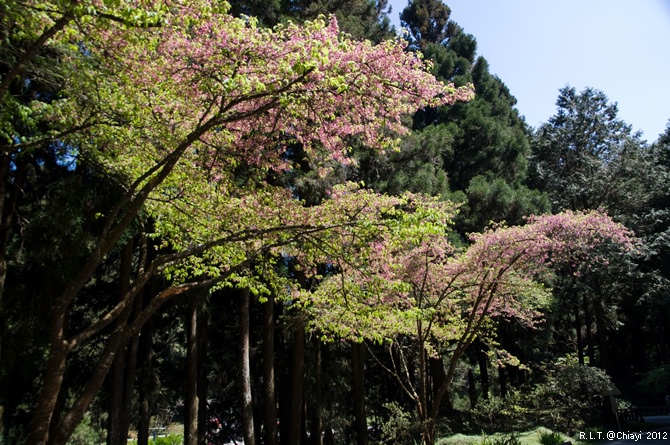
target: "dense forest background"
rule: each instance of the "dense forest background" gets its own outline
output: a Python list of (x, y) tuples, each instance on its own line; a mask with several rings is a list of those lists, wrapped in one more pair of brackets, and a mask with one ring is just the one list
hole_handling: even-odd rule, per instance
[[(617, 116), (617, 106), (595, 85), (580, 92), (567, 86), (558, 92), (556, 114), (538, 128), (530, 128), (515, 108), (515, 97), (478, 54), (476, 40), (450, 19), (450, 8), (439, 0), (411, 0), (401, 14), (411, 51), (432, 62), (431, 72), (439, 81), (476, 90), (473, 99), (422, 108), (402, 121), (411, 131), (402, 137), (397, 150), (376, 150), (364, 137), (346, 136), (348, 161), (311, 158), (324, 147), (310, 148), (286, 129), (279, 137), (260, 139), (250, 130), (239, 144), (264, 143), (260, 158), (273, 155), (270, 146), (286, 146), (279, 158), (294, 167), (282, 171), (225, 153), (198, 162), (211, 166), (212, 175), (196, 183), (186, 166), (160, 188), (160, 199), (135, 198), (170, 161), (120, 157), (114, 169), (106, 159), (143, 138), (154, 148), (175, 134), (151, 129), (141, 134), (95, 132), (99, 125), (136, 126), (134, 104), (101, 99), (114, 89), (100, 80), (109, 69), (93, 62), (96, 45), (80, 39), (77, 58), (47, 39), (72, 27), (85, 31), (120, 22), (128, 28), (149, 29), (162, 26), (152, 11), (118, 8), (115, 2), (22, 2), (0, 1), (2, 45), (0, 49), (0, 95), (0, 444), (41, 443), (126, 443), (129, 430), (136, 432), (139, 444), (147, 444), (152, 428), (183, 421), (185, 444), (226, 443), (232, 439), (268, 444), (400, 443), (431, 442), (449, 433), (510, 430), (540, 424), (563, 431), (612, 422), (611, 394), (617, 395), (615, 409), (664, 405), (670, 386), (670, 126), (650, 144)], [(279, 208), (269, 217), (295, 228), (282, 238), (253, 211), (277, 198), (263, 187), (284, 190), (325, 225), (348, 227), (352, 223), (318, 213), (348, 180), (371, 194), (432, 197), (426, 215), (442, 204), (452, 212), (446, 237), (456, 253), (477, 245), (471, 234), (533, 224), (528, 215), (605, 213), (636, 235), (635, 247), (622, 251), (605, 244), (591, 247), (598, 260), (570, 259), (542, 277), (540, 287), (522, 290), (544, 300), (532, 309), (541, 313), (542, 323), (492, 313), (466, 341), (425, 342), (406, 330), (379, 338), (350, 332), (317, 310), (319, 291), (335, 301), (338, 287), (318, 286), (349, 266), (322, 260), (333, 244), (347, 244), (338, 238), (312, 241), (324, 227), (295, 220), (290, 208)], [(258, 30), (292, 22), (305, 23), (333, 13), (343, 33), (378, 44), (395, 38), (385, 0), (232, 0), (229, 13), (246, 21), (256, 16)], [(222, 209), (254, 221), (238, 230), (238, 219), (223, 219), (226, 242), (237, 243), (228, 252), (191, 248), (204, 238), (193, 221), (210, 220), (190, 208), (203, 207), (204, 190), (182, 190), (215, 182), (216, 162), (227, 162), (226, 203), (206, 208), (214, 215)], [(84, 276), (58, 326), (70, 348), (58, 362), (54, 316), (64, 295)], [(46, 424), (38, 428), (44, 394), (55, 375), (59, 382)], [(75, 98), (67, 88), (78, 77), (95, 86)], [(351, 238), (376, 235), (375, 223), (361, 222)], [(291, 245), (296, 242), (316, 246), (302, 255)], [(295, 296), (307, 292), (315, 294), (312, 307)], [(361, 211), (343, 207), (333, 213), (349, 216)], [(175, 204), (170, 211), (156, 210), (161, 200)], [(59, 117), (41, 119), (37, 105)], [(97, 262), (87, 277), (81, 273), (97, 254)], [(253, 237), (265, 240), (264, 248), (249, 247)], [(312, 73), (310, 66), (298, 68), (298, 79)], [(418, 197), (390, 207), (413, 206)], [(30, 442), (39, 428), (45, 441)], [(349, 259), (362, 252), (360, 247), (350, 247)], [(132, 182), (142, 167), (151, 173)], [(134, 54), (118, 52), (119, 61)], [(64, 97), (77, 106), (60, 105)]]

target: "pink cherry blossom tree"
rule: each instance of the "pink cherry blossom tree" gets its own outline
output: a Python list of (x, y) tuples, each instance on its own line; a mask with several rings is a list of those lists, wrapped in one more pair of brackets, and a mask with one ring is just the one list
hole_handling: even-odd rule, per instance
[[(386, 224), (383, 216), (397, 205), (397, 200), (345, 187), (336, 190), (328, 204), (307, 210), (286, 191), (269, 186), (259, 179), (243, 187), (235, 182), (235, 168), (243, 163), (262, 171), (292, 168), (282, 156), (286, 139), (300, 142), (315, 163), (322, 159), (348, 163), (346, 138), (355, 135), (369, 145), (382, 150), (394, 147), (397, 135), (405, 132), (400, 117), (422, 107), (440, 105), (471, 97), (472, 89), (440, 84), (427, 71), (427, 65), (417, 55), (405, 51), (404, 41), (388, 41), (376, 46), (339, 35), (336, 20), (317, 20), (301, 26), (290, 24), (271, 30), (258, 28), (253, 18), (237, 19), (226, 14), (226, 2), (172, 0), (159, 2), (148, 0), (123, 3), (116, 15), (104, 1), (74, 2), (73, 8), (59, 13), (60, 1), (25, 23), (36, 37), (30, 46), (63, 45), (73, 50), (64, 55), (73, 75), (66, 78), (62, 100), (49, 107), (33, 104), (43, 119), (69, 129), (54, 136), (117, 177), (124, 177), (124, 195), (99, 217), (101, 229), (88, 258), (56, 298), (50, 310), (48, 332), (49, 347), (42, 386), (28, 440), (32, 444), (65, 444), (100, 388), (118, 349), (170, 298), (196, 288), (210, 288), (231, 279), (246, 286), (245, 268), (269, 251), (300, 245), (310, 259), (309, 246), (347, 246), (361, 234)], [(155, 222), (151, 236), (163, 241), (157, 256), (152, 259), (140, 248), (138, 266), (122, 298), (76, 333), (66, 327), (73, 304), (105, 258), (116, 247), (141, 212)], [(70, 355), (104, 331), (107, 336), (90, 377), (60, 418), (54, 416)], [(161, 274), (170, 280), (131, 321), (129, 309), (150, 278)]]
[[(440, 212), (435, 207), (428, 213), (418, 208), (406, 208), (408, 214), (418, 213), (411, 231), (406, 224), (396, 233), (387, 233), (383, 241), (377, 241), (356, 264), (338, 264), (343, 273), (326, 278), (320, 289), (303, 297), (312, 315), (312, 328), (329, 336), (345, 337), (357, 341), (370, 340), (383, 343), (395, 350), (390, 365), (378, 362), (389, 371), (416, 407), (417, 419), (425, 426), (422, 442), (434, 444), (436, 422), (441, 403), (450, 388), (459, 361), (474, 340), (487, 336), (486, 326), (495, 318), (511, 318), (530, 328), (541, 321), (543, 301), (548, 298), (547, 280), (554, 266), (573, 267), (584, 262), (607, 264), (606, 249), (625, 250), (634, 248), (631, 233), (605, 215), (596, 212), (580, 213), (565, 212), (561, 214), (530, 218), (525, 226), (517, 227), (498, 226), (471, 237), (472, 245), (460, 252), (450, 245), (445, 232), (454, 210), (444, 204)], [(439, 358), (445, 366), (445, 378), (431, 395), (427, 378), (429, 357)], [(405, 354), (396, 341), (399, 337), (413, 339), (415, 353), (412, 358), (416, 372), (412, 372)]]

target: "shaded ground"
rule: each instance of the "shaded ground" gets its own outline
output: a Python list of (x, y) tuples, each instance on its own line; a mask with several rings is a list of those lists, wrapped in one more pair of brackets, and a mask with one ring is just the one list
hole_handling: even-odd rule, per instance
[(634, 431), (634, 430), (619, 432), (615, 432), (611, 440), (605, 439), (600, 443), (610, 445), (653, 445), (670, 444), (670, 416), (648, 416), (643, 418), (647, 426), (655, 425), (659, 428), (644, 428), (648, 431)]

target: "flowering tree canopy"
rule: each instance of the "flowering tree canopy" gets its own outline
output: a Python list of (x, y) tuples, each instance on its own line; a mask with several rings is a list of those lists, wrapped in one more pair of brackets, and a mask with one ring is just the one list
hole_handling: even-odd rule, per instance
[[(0, 150), (8, 155), (23, 152), (43, 143), (56, 142), (73, 161), (84, 160), (120, 183), (124, 194), (96, 217), (100, 228), (89, 254), (55, 300), (49, 315), (49, 352), (43, 388), (35, 410), (29, 443), (65, 443), (102, 383), (116, 351), (166, 299), (196, 287), (209, 287), (230, 278), (268, 250), (315, 246), (320, 233), (319, 250), (349, 245), (342, 238), (373, 234), (384, 221), (384, 214), (396, 206), (395, 200), (345, 186), (337, 189), (323, 206), (306, 209), (288, 191), (266, 184), (266, 172), (292, 168), (284, 154), (288, 143), (300, 143), (310, 161), (318, 166), (327, 161), (347, 163), (347, 139), (354, 136), (377, 150), (395, 146), (397, 136), (405, 131), (400, 117), (422, 107), (437, 106), (472, 97), (472, 88), (441, 84), (427, 72), (427, 64), (406, 49), (403, 41), (388, 41), (376, 46), (340, 35), (335, 19), (261, 29), (253, 18), (238, 19), (226, 14), (229, 4), (215, 1), (94, 0), (67, 2), (5, 2), (5, 21), (18, 49), (0, 84), (2, 111), (7, 123), (1, 128)], [(159, 251), (147, 264), (141, 263), (126, 294), (78, 332), (67, 332), (66, 323), (73, 301), (141, 214), (151, 218), (151, 237), (161, 240)], [(48, 436), (68, 354), (105, 329), (112, 329), (90, 380), (58, 422), (56, 438)], [(18, 103), (10, 93), (50, 52), (59, 55), (49, 62), (58, 83), (58, 94)], [(131, 323), (126, 323), (129, 307), (150, 278), (160, 272), (172, 279)], [(319, 255), (303, 252), (305, 259)]]
[[(339, 272), (327, 277), (316, 291), (304, 294), (305, 305), (312, 314), (312, 328), (321, 332), (327, 337), (335, 335), (356, 340), (392, 341), (399, 336), (412, 338), (417, 345), (418, 379), (411, 378), (406, 368), (400, 365), (389, 370), (416, 405), (419, 418), (427, 423), (423, 441), (430, 444), (434, 439), (434, 424), (442, 398), (451, 384), (458, 361), (477, 338), (485, 337), (487, 321), (499, 317), (512, 318), (530, 328), (539, 321), (548, 295), (545, 285), (549, 280), (552, 267), (575, 270), (583, 261), (590, 264), (607, 263), (609, 256), (603, 254), (607, 249), (628, 250), (633, 248), (632, 233), (607, 216), (597, 212), (579, 213), (570, 212), (530, 218), (525, 226), (513, 227), (498, 226), (471, 237), (472, 244), (461, 252), (450, 245), (446, 231), (454, 209), (445, 204), (435, 203), (431, 212), (425, 212), (425, 205), (405, 208), (402, 217), (407, 223), (398, 230), (385, 233), (382, 241), (375, 241), (356, 263), (338, 264)], [(442, 358), (446, 365), (446, 380), (436, 391), (430, 409), (427, 396), (428, 389), (425, 377), (426, 355)], [(505, 351), (500, 351), (501, 356), (513, 360)], [(411, 225), (413, 212), (417, 216)]]

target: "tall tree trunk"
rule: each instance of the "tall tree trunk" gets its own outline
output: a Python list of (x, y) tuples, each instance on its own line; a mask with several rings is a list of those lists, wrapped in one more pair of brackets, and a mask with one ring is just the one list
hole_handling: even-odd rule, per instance
[(297, 317), (293, 331), (292, 352), (291, 358), (290, 375), (289, 423), (288, 432), (288, 444), (296, 445), (301, 443), (302, 427), (303, 423), (304, 373), (305, 347), (305, 328), (304, 321)]
[[(435, 402), (434, 401), (434, 396), (437, 390), (443, 385), (446, 380), (446, 374), (444, 368), (443, 358), (441, 357), (429, 357), (429, 368), (431, 376), (432, 383), (431, 394), (431, 403)], [(450, 401), (447, 399), (447, 409), (451, 408), (449, 405)]]
[(488, 357), (484, 345), (480, 345), (477, 349), (477, 353), (478, 361), (480, 372), (482, 395), (483, 399), (488, 400), (489, 396), (489, 386), (488, 363)]
[[(10, 238), (12, 226), (14, 207), (18, 197), (18, 192), (22, 181), (19, 177), (24, 176), (21, 172), (14, 179), (14, 183), (13, 192), (10, 192), (10, 172), (11, 156), (6, 153), (0, 153), (0, 309), (2, 305), (7, 269), (7, 249)], [(0, 336), (4, 333), (0, 326)], [(0, 349), (0, 361), (2, 357)], [(11, 193), (11, 198), (7, 194)], [(23, 171), (24, 167), (19, 169)]]
[(155, 380), (155, 374), (152, 361), (154, 319), (152, 318), (142, 329), (140, 337), (139, 351), (138, 354), (141, 361), (140, 370), (140, 379), (138, 399), (138, 404), (139, 408), (137, 429), (138, 437), (137, 445), (148, 445), (151, 414), (151, 407), (153, 403)]
[(580, 365), (584, 365), (584, 347), (582, 335), (582, 327), (580, 317), (580, 312), (579, 305), (575, 302), (574, 309), (574, 317), (576, 336), (577, 348), (578, 362)]
[(610, 371), (609, 348), (608, 350), (607, 328), (605, 318), (605, 312), (601, 302), (595, 303), (595, 317), (597, 332), (599, 355), (599, 359), (598, 366), (606, 371)]
[(592, 367), (596, 365), (595, 348), (595, 341), (593, 337), (592, 326), (592, 318), (589, 303), (585, 294), (582, 299), (584, 317), (585, 335), (587, 351), (588, 351), (589, 363)]
[(360, 343), (352, 343), (352, 363), (353, 385), (354, 412), (356, 436), (356, 443), (359, 445), (367, 445), (368, 440), (367, 423), (364, 392), (364, 346)]
[(198, 435), (198, 412), (199, 406), (197, 386), (198, 378), (198, 343), (197, 339), (198, 321), (198, 302), (194, 295), (189, 295), (190, 299), (187, 310), (186, 321), (187, 352), (186, 363), (186, 377), (185, 400), (184, 404), (185, 412), (184, 437), (184, 445), (197, 445)]
[(472, 369), (469, 369), (467, 374), (468, 384), (468, 390), (469, 398), (471, 409), (475, 408), (477, 404), (477, 399), (476, 380)]
[(30, 425), (26, 443), (33, 445), (45, 445), (49, 440), (49, 432), (52, 419), (59, 395), (61, 391), (66, 369), (66, 359), (69, 352), (69, 346), (65, 338), (63, 330), (65, 317), (65, 308), (53, 307), (51, 313), (56, 317), (51, 319), (49, 334), (50, 351), (45, 366), (45, 370), (43, 374), (43, 382), (39, 398), (33, 414), (33, 419)]
[[(125, 335), (124, 328), (126, 326), (128, 315), (126, 315), (120, 319), (116, 328), (109, 337), (94, 369), (80, 393), (70, 408), (60, 421), (58, 425), (56, 436), (48, 442), (52, 445), (64, 445), (69, 439), (77, 426), (81, 421), (86, 411), (104, 383), (106, 377), (113, 362), (114, 357), (116, 353), (127, 339)], [(43, 442), (29, 442), (41, 444)]]
[[(19, 171), (15, 176), (13, 181), (14, 185), (9, 193), (10, 179), (10, 172), (11, 156), (6, 153), (0, 153), (0, 313), (3, 313), (3, 299), (7, 270), (7, 251), (12, 233), (12, 229), (14, 212), (21, 188), (25, 167), (19, 167)], [(0, 317), (0, 363), (2, 363), (3, 351), (3, 347), (9, 326), (7, 326), (4, 319)], [(4, 415), (5, 407), (3, 404), (4, 400), (0, 398), (0, 437), (2, 436), (4, 428)], [(11, 196), (7, 195), (11, 192)]]
[(316, 350), (315, 357), (315, 371), (314, 388), (312, 392), (312, 397), (310, 398), (312, 406), (311, 439), (311, 443), (314, 445), (323, 445), (323, 433), (322, 402), (322, 343), (316, 338), (315, 343)]
[(253, 404), (251, 383), (250, 360), (250, 292), (248, 288), (241, 291), (240, 302), (240, 360), (242, 395), (241, 393), (242, 411), (242, 426), (245, 445), (255, 445), (256, 441), (253, 414)]
[(500, 391), (501, 398), (506, 398), (508, 393), (507, 382), (507, 372), (505, 368), (505, 367), (499, 365), (498, 368)]
[[(134, 366), (137, 337), (134, 337), (134, 347), (129, 347), (127, 351), (121, 350), (116, 355), (110, 371), (110, 399), (108, 421), (108, 432), (107, 441), (108, 445), (126, 445), (129, 425), (125, 422), (130, 420), (129, 411), (132, 398), (132, 391), (134, 384)], [(123, 248), (121, 254), (121, 261), (119, 273), (119, 301), (122, 301), (129, 289), (131, 276), (133, 249), (133, 243), (131, 239)], [(137, 297), (137, 302), (141, 303), (141, 299)], [(129, 384), (131, 389), (126, 389)], [(126, 363), (126, 354), (128, 359)]]
[(198, 410), (198, 445), (207, 445), (207, 402), (208, 383), (206, 361), (207, 363), (207, 339), (208, 317), (202, 307), (198, 319), (197, 335), (198, 351), (198, 376), (197, 389), (199, 405)]
[(275, 369), (274, 360), (275, 338), (274, 334), (275, 324), (275, 313), (274, 294), (271, 293), (263, 307), (263, 345), (262, 349), (263, 371), (263, 386), (265, 413), (264, 423), (265, 441), (265, 445), (277, 445), (278, 441), (277, 420), (277, 403), (275, 383)]

